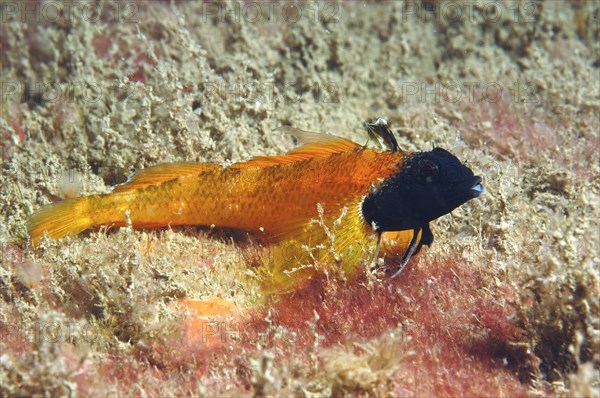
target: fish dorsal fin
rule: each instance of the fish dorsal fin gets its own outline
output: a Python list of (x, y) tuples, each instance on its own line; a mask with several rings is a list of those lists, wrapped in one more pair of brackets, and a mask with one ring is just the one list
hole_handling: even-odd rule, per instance
[(396, 139), (392, 131), (384, 118), (379, 118), (373, 123), (365, 123), (365, 127), (366, 127), (369, 137), (372, 138), (382, 146), (382, 149), (386, 149), (393, 153), (399, 151), (400, 149)]
[(326, 156), (332, 154), (352, 151), (362, 146), (350, 140), (328, 134), (306, 131), (287, 126), (283, 126), (274, 130), (292, 135), (302, 142), (302, 145), (280, 156), (257, 156), (246, 162), (233, 164), (230, 168), (246, 168), (265, 167), (296, 162), (318, 157)]
[(158, 184), (184, 176), (198, 174), (223, 169), (218, 165), (206, 163), (184, 162), (177, 162), (175, 163), (168, 163), (155, 165), (141, 170), (137, 172), (125, 183), (115, 186), (112, 192), (114, 193), (123, 192)]
[(315, 156), (321, 156), (327, 154), (351, 151), (360, 147), (360, 145), (350, 140), (340, 137), (328, 134), (301, 130), (299, 129), (287, 126), (283, 126), (275, 130), (290, 134), (298, 139), (302, 144), (301, 146), (290, 151), (288, 154), (305, 153), (309, 153)]

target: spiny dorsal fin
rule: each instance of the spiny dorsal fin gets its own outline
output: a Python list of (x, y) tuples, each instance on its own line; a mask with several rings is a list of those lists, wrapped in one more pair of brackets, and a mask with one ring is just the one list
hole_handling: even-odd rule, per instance
[(293, 136), (303, 143), (300, 147), (296, 148), (281, 156), (257, 156), (246, 162), (233, 164), (230, 168), (246, 168), (265, 167), (296, 162), (337, 153), (352, 151), (362, 147), (351, 140), (327, 134), (307, 131), (287, 126), (283, 126), (274, 130), (294, 135)]
[(179, 177), (196, 174), (200, 174), (211, 171), (222, 169), (222, 167), (218, 165), (206, 163), (184, 162), (179, 162), (175, 163), (168, 163), (155, 165), (141, 170), (137, 172), (125, 183), (114, 187), (113, 193), (123, 192), (131, 190), (159, 184)]
[(369, 137), (373, 139), (381, 145), (382, 149), (386, 149), (393, 153), (399, 151), (399, 146), (393, 133), (389, 127), (386, 120), (383, 118), (379, 118), (373, 123), (364, 123), (367, 130)]

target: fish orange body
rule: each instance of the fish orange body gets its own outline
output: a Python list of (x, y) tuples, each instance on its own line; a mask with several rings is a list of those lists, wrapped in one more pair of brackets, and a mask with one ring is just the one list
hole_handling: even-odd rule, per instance
[(106, 225), (123, 226), (130, 222), (134, 228), (150, 228), (183, 225), (198, 225), (247, 230), (265, 238), (272, 248), (263, 268), (265, 279), (272, 290), (289, 290), (311, 276), (315, 270), (308, 264), (317, 261), (338, 263), (347, 276), (353, 276), (373, 249), (381, 232), (377, 230), (377, 216), (365, 217), (386, 208), (384, 203), (375, 199), (366, 212), (364, 199), (392, 177), (399, 175), (411, 153), (400, 151), (385, 151), (366, 148), (349, 140), (328, 135), (302, 132), (301, 137), (306, 144), (282, 156), (260, 157), (227, 167), (202, 163), (178, 163), (158, 165), (138, 172), (129, 182), (115, 187), (112, 193), (71, 199), (46, 206), (32, 216), (28, 224), (28, 231), (32, 244), (36, 245), (45, 234), (54, 239), (76, 234), (88, 228)]

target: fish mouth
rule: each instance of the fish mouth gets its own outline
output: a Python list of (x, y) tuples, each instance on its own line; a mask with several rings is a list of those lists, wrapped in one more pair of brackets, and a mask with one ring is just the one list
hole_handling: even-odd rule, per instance
[(477, 176), (474, 179), (474, 185), (471, 187), (470, 192), (472, 198), (476, 198), (482, 194), (484, 190), (481, 177)]

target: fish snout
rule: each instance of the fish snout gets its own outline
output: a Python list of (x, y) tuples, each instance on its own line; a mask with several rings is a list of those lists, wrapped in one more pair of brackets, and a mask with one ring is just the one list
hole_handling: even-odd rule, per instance
[(473, 182), (473, 184), (470, 190), (470, 191), (472, 198), (474, 198), (478, 197), (482, 194), (484, 190), (481, 177), (477, 176), (475, 176)]

